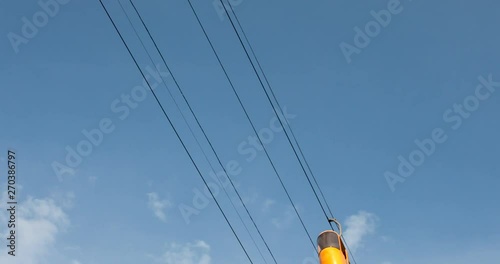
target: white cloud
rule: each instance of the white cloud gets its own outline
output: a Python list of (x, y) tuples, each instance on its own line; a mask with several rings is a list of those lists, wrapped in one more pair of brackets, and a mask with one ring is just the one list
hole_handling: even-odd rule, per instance
[[(48, 259), (54, 247), (57, 236), (69, 226), (69, 220), (63, 209), (56, 204), (53, 199), (36, 199), (29, 196), (26, 201), (18, 204), (16, 214), (16, 247), (16, 256), (13, 257), (7, 254), (8, 248), (2, 247), (0, 251), (0, 263), (23, 264), (32, 264), (47, 263), (46, 259)], [(2, 223), (6, 223), (7, 217), (6, 202), (5, 195), (0, 204), (0, 217)], [(0, 237), (6, 238), (9, 231), (6, 225), (0, 225)]]
[(152, 192), (147, 194), (148, 198), (148, 207), (153, 211), (155, 216), (159, 218), (161, 221), (166, 222), (166, 219), (165, 210), (171, 207), (172, 205), (171, 201), (165, 200), (160, 200), (159, 195), (156, 193)]
[(247, 195), (243, 196), (242, 199), (244, 204), (247, 205), (254, 204), (259, 198), (259, 194), (257, 193), (253, 193), (253, 194), (249, 196)]
[(155, 259), (157, 263), (166, 264), (211, 264), (210, 250), (210, 246), (206, 242), (202, 241), (197, 241), (194, 243), (189, 243), (181, 245), (174, 243), (168, 246), (166, 252), (160, 257)]
[(363, 246), (363, 240), (366, 236), (374, 233), (376, 228), (376, 224), (379, 218), (374, 214), (363, 211), (359, 211), (357, 214), (349, 216), (345, 222), (344, 227), (344, 236), (351, 250), (355, 252), (358, 249)]
[[(296, 215), (295, 211), (292, 206), (288, 206), (281, 217), (276, 217), (271, 219), (271, 222), (276, 228), (281, 229), (285, 229), (291, 227), (292, 224), (294, 219), (295, 219)], [(300, 211), (299, 208), (298, 211)]]
[(262, 209), (263, 212), (268, 212), (271, 207), (276, 203), (276, 201), (272, 199), (266, 199), (263, 204)]
[(57, 204), (62, 206), (64, 210), (65, 209), (70, 209), (74, 207), (74, 201), (76, 196), (74, 192), (65, 192), (55, 191), (57, 192), (53, 192), (51, 195), (52, 200)]

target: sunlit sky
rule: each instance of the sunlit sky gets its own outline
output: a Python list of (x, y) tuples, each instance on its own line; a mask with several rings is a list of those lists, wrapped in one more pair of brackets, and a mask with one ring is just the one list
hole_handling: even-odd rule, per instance
[[(279, 101), (335, 215), (343, 223), (346, 237), (358, 264), (437, 263), (492, 263), (500, 259), (499, 164), (500, 70), (500, 37), (496, 35), (500, 21), (497, 1), (325, 1), (298, 1), (232, 0), (234, 8), (273, 87)], [(204, 185), (149, 90), (134, 102), (143, 79), (98, 1), (57, 1), (41, 0), (50, 4), (46, 10), (36, 1), (4, 1), (0, 3), (0, 29), (4, 36), (0, 42), (0, 187), (2, 191), (0, 229), (2, 239), (7, 237), (6, 189), (6, 155), (8, 148), (17, 151), (18, 222), (17, 257), (8, 256), (5, 246), (0, 251), (0, 263), (39, 264), (161, 263), (201, 264), (250, 263), (212, 199), (205, 199)], [(263, 151), (252, 145), (253, 131), (186, 1), (147, 0), (134, 1), (223, 163), (235, 174), (231, 176), (278, 263), (317, 263), (312, 246)], [(283, 132), (276, 128), (275, 115), (228, 20), (213, 1), (192, 1), (258, 131), (272, 131), (265, 136), (266, 147), (313, 239), (329, 227)], [(163, 84), (154, 89), (206, 179), (215, 184), (210, 168)], [(181, 97), (127, 0), (122, 0), (160, 70), (217, 172), (221, 170)], [(142, 68), (151, 74), (154, 68), (116, 1), (104, 1)], [(225, 194), (220, 190), (216, 196), (254, 263), (265, 263)], [(377, 34), (367, 34), (361, 48), (357, 34), (379, 14), (398, 7)], [(227, 190), (268, 263), (273, 262), (233, 190)], [(104, 132), (79, 159), (70, 153), (86, 147), (87, 136), (98, 129)], [(348, 56), (341, 49), (342, 42), (358, 50)], [(47, 18), (46, 23), (29, 25), (42, 12)], [(181, 208), (192, 210), (190, 216), (183, 215)]]

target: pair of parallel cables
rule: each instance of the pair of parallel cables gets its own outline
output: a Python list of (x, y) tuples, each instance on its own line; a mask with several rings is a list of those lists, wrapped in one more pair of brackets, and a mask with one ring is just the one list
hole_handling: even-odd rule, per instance
[[(228, 0), (224, 4), (224, 0), (218, 0), (222, 5), (234, 31), (236, 34), (241, 45), (244, 50), (247, 57), (265, 93), (267, 98), (280, 122), (280, 123), (283, 128), (288, 141), (297, 159), (320, 206), (331, 229), (334, 229), (332, 222), (336, 222), (339, 225), (337, 220), (333, 217), (333, 213), (310, 166), (290, 125), (284, 115), (283, 110), (278, 101), (270, 83), (266, 75), (242, 26), (237, 15)], [(318, 196), (318, 194), (313, 186), (304, 166), (305, 165), (311, 176), (330, 214), (331, 218), (327, 214), (323, 205)], [(340, 229), (340, 225), (338, 227), (340, 234), (355, 264), (357, 263)], [(267, 85), (270, 92), (266, 90), (264, 83), (257, 70), (257, 67), (259, 69), (265, 82)], [(284, 121), (289, 129), (290, 135), (289, 135), (280, 118), (283, 117)], [(241, 36), (236, 26), (234, 20), (241, 31)], [(292, 137), (297, 149), (295, 148), (290, 137)], [(297, 150), (302, 158), (304, 163), (300, 159)], [(244, 39), (248, 46), (248, 49), (245, 45), (243, 39)], [(231, 16), (230, 13), (233, 13), (234, 21)], [(275, 105), (271, 99), (272, 96), (276, 105)], [(281, 116), (278, 113), (276, 109), (279, 109)], [(251, 56), (255, 61), (255, 63), (253, 62)]]
[[(249, 255), (242, 242), (207, 183), (200, 170), (162, 105), (138, 63), (111, 16), (102, 1), (103, 0), (99, 0), (103, 8), (113, 25), (119, 36), (154, 96), (156, 101), (197, 171), (236, 238), (250, 262), (253, 263)], [(314, 248), (316, 247), (308, 231), (275, 166), (259, 136), (256, 129), (231, 80), (197, 13), (190, 0), (187, 0), (193, 12), (223, 71), (234, 93), (263, 148), (267, 157), (298, 217), (306, 233)], [(289, 142), (324, 213), (328, 220), (329, 219), (319, 198), (303, 165), (280, 117), (256, 69), (255, 65), (251, 59), (249, 53), (240, 36), (225, 4), (220, 0), (228, 16), (241, 44), (244, 49), (246, 54), (273, 109), (282, 127), (283, 127)], [(228, 175), (219, 157), (207, 135), (174, 76), (169, 67), (164, 57), (132, 0), (129, 0), (160, 56), (188, 107), (196, 122), (210, 146), (224, 172)], [(239, 21), (230, 4), (228, 3), (232, 13), (233, 13), (245, 39), (250, 47), (250, 51), (257, 63), (271, 92), (271, 97), (273, 97), (282, 115), (284, 114), (264, 72)], [(228, 177), (230, 182), (245, 210), (274, 261), (277, 264), (275, 257), (264, 238), (230, 177)], [(285, 118), (286, 123), (302, 157), (316, 184), (331, 214), (331, 210), (311, 169), (289, 124)], [(190, 130), (207, 161), (213, 170), (214, 169), (202, 147), (173, 96), (164, 79), (162, 84), (164, 84)], [(255, 240), (244, 222), (235, 205), (224, 188), (225, 193), (253, 241), (265, 263), (267, 263)], [(150, 60), (154, 64), (152, 57), (138, 33), (131, 20), (120, 1), (118, 0), (121, 7), (133, 29), (147, 53)], [(329, 221), (332, 230), (333, 227)]]

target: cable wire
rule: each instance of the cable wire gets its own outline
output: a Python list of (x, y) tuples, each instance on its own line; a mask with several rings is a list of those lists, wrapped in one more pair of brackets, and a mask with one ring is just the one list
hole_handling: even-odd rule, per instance
[[(277, 116), (281, 126), (285, 128), (285, 127), (271, 99), (257, 70), (241, 38), (239, 33), (236, 28), (231, 17), (230, 18), (229, 12), (225, 7), (225, 11), (229, 18), (233, 28), (236, 33), (241, 44), (244, 49), (245, 53), (247, 57), (251, 63), (253, 69), (256, 74), (263, 89), (271, 105), (276, 116)], [(306, 170), (301, 161), (295, 148), (292, 143), (287, 131), (284, 129), (285, 133), (290, 144), (291, 145), (296, 157), (298, 160), (303, 171), (306, 176), (307, 180), (313, 191), (316, 198), (319, 203), (324, 214), (327, 220), (329, 219), (328, 215), (325, 210), (314, 187), (313, 186), (311, 181)], [(223, 2), (224, 1), (220, 0), (221, 4), (225, 6)], [(332, 228), (333, 230), (333, 225)]]
[[(265, 93), (267, 98), (271, 105), (275, 114), (279, 121), (281, 126), (285, 128), (285, 127), (271, 99), (257, 70), (241, 38), (239, 33), (230, 16), (228, 11), (225, 6), (223, 10), (225, 10), (233, 27), (234, 31), (235, 31), (248, 59), (252, 65), (252, 67)], [(288, 134), (285, 129), (284, 129), (285, 133), (295, 155), (300, 164), (302, 170), (306, 176), (307, 180), (313, 191), (315, 196), (323, 211), (328, 222), (329, 218), (327, 214), (311, 181), (297, 153)], [(225, 5), (222, 0), (219, 0), (224, 7)]]
[(303, 221), (302, 218), (298, 212), (297, 207), (295, 206), (293, 201), (283, 182), (281, 177), (278, 172), (265, 146), (259, 136), (257, 130), (255, 126), (251, 120), (247, 111), (242, 102), (240, 97), (235, 88), (217, 52), (196, 11), (192, 4), (191, 0), (187, 0), (206, 38), (210, 45), (212, 50), (218, 61), (218, 62), (222, 69), (238, 101), (244, 112), (246, 117), (250, 123), (254, 132), (256, 134), (260, 144), (261, 144), (266, 155), (271, 164), (272, 167), (280, 182), (281, 186), (282, 186), (300, 221), (302, 226), (306, 233), (315, 251), (316, 250), (316, 246)]
[(220, 205), (214, 195), (212, 191), (209, 187), (199, 168), (193, 158), (188, 149), (177, 130), (173, 124), (156, 94), (151, 86), (151, 85), (139, 65), (133, 54), (114, 21), (108, 11), (102, 0), (99, 1), (105, 12), (126, 48), (129, 54), (133, 60), (138, 70), (140, 71), (141, 75), (148, 86), (161, 110), (177, 137), (188, 156), (191, 162), (194, 166), (197, 172), (204, 183), (215, 202), (220, 211), (230, 228), (244, 252), (249, 261), (254, 264), (245, 248), (240, 239)]
[(264, 243), (275, 263), (277, 262), (272, 252), (263, 236), (250, 213), (241, 196), (234, 183), (228, 174), (220, 158), (211, 141), (208, 137), (202, 125), (186, 97), (173, 73), (168, 65), (164, 56), (144, 21), (140, 13), (136, 7), (132, 0), (128, 0), (134, 9), (147, 33), (150, 38), (167, 69), (170, 73), (172, 78), (184, 100), (195, 120), (198, 126), (203, 134), (220, 165), (229, 180), (230, 183), (233, 188), (250, 219)]
[[(239, 198), (250, 218), (274, 260), (274, 256), (267, 245), (267, 244), (255, 222), (249, 212), (234, 184), (228, 175), (227, 172), (207, 135), (197, 117), (180, 87), (180, 86), (170, 68), (159, 48), (152, 36), (141, 15), (133, 2), (129, 0), (130, 4), (131, 4), (148, 34), (161, 58), (183, 98), (200, 129), (215, 155), (219, 163), (230, 182), (232, 186), (235, 190)], [(215, 169), (209, 159), (201, 144), (192, 129), (174, 97), (164, 78), (160, 75), (164, 85), (172, 99), (194, 138), (198, 146), (202, 152), (207, 162), (210, 166), (213, 172), (215, 173)], [(265, 263), (267, 262), (241, 215), (237, 209), (236, 206), (230, 197), (225, 187), (222, 183), (219, 177), (216, 177), (223, 190), (237, 214), (240, 220), (244, 226), (254, 244)], [(129, 22), (151, 62), (154, 64), (154, 61), (151, 55), (137, 31), (125, 9), (119, 0), (118, 1)]]
[[(330, 214), (333, 218), (333, 213), (317, 180), (304, 154), (288, 121), (285, 116), (281, 106), (263, 69), (245, 32), (238, 18), (236, 13), (228, 1), (226, 6), (223, 2), (223, 0), (219, 0), (224, 8), (225, 12), (228, 17), (233, 29), (238, 37), (239, 41), (243, 48), (247, 57), (250, 62), (269, 101), (277, 117), (280, 121), (280, 123), (284, 128), (285, 133), (290, 144), (311, 187), (331, 228), (334, 229), (324, 208), (312, 184), (292, 142), (282, 122), (280, 117), (276, 111), (276, 108), (271, 99), (261, 79), (253, 61), (250, 57), (249, 53), (229, 13), (228, 6), (238, 25), (245, 40), (248, 44), (251, 53), (258, 66), (275, 102), (276, 100), (277, 107), (282, 115), (290, 131), (292, 137), (307, 168), (310, 173)], [(341, 235), (347, 248), (353, 259), (354, 263), (357, 263), (343, 235)]]

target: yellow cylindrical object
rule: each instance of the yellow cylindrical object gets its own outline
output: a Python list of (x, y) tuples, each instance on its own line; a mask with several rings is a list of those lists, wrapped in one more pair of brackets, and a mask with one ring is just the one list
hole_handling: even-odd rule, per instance
[(320, 263), (321, 264), (347, 264), (343, 254), (342, 253), (339, 249), (329, 247), (322, 250), (319, 255)]
[(343, 243), (341, 239), (340, 235), (332, 230), (328, 230), (321, 233), (318, 237), (318, 242), (317, 240), (320, 264), (349, 264), (348, 256)]

